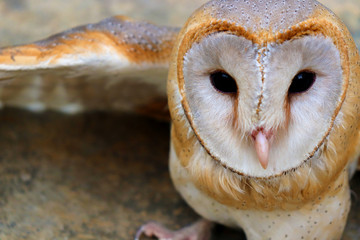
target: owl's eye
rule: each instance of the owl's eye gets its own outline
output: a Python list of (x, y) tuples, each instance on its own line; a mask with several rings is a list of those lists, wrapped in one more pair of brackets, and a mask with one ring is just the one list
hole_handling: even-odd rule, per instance
[(309, 71), (305, 70), (307, 71), (302, 71), (297, 74), (293, 79), (288, 91), (290, 93), (288, 94), (295, 93), (301, 93), (306, 91), (311, 88), (316, 79), (316, 74), (313, 72)]
[(215, 89), (223, 93), (236, 93), (238, 88), (237, 89), (237, 85), (235, 81), (230, 75), (225, 72), (221, 71), (217, 71), (210, 74), (210, 79), (212, 84)]

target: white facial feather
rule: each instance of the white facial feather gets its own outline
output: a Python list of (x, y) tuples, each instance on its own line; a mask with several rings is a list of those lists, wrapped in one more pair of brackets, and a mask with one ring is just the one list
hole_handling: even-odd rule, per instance
[[(223, 33), (218, 33), (207, 37), (199, 43), (194, 44), (184, 57), (184, 69), (185, 91), (193, 119), (193, 126), (208, 152), (226, 166), (242, 174), (258, 177), (270, 177), (300, 166), (319, 146), (331, 126), (331, 121), (341, 93), (342, 72), (339, 53), (331, 40), (321, 36), (307, 36), (280, 44), (274, 44), (261, 48), (245, 38)], [(259, 163), (251, 136), (251, 132), (259, 127), (274, 130), (274, 137), (271, 142), (268, 168), (264, 170)], [(239, 93), (235, 96), (219, 92), (212, 86), (209, 76), (214, 70), (221, 70), (226, 72), (235, 79)], [(303, 70), (309, 70), (316, 73), (316, 81), (308, 91), (301, 93), (289, 95), (288, 90), (294, 77)], [(313, 158), (320, 158), (315, 161), (321, 161), (321, 154), (315, 154)]]

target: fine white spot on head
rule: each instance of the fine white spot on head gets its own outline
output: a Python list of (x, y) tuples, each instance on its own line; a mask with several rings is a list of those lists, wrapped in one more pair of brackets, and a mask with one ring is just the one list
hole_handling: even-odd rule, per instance
[(214, 0), (205, 5), (204, 10), (210, 12), (212, 17), (218, 19), (231, 22), (244, 27), (249, 31), (254, 31), (254, 32), (271, 29), (275, 32), (281, 29), (287, 29), (295, 24), (305, 20), (312, 13), (314, 9), (319, 3), (313, 0), (234, 0), (230, 1), (224, 0)]

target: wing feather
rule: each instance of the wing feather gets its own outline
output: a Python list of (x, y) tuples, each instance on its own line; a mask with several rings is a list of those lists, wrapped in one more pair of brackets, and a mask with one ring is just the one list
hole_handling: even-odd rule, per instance
[(8, 47), (0, 49), (0, 78), (4, 83), (0, 90), (0, 98), (2, 105), (9, 106), (23, 107), (33, 110), (53, 109), (71, 113), (86, 110), (106, 110), (111, 109), (127, 111), (138, 111), (153, 116), (151, 112), (161, 111), (157, 115), (166, 113), (166, 81), (170, 55), (179, 30), (178, 28), (158, 26), (145, 22), (139, 22), (120, 16), (116, 16), (102, 21), (98, 23), (77, 27), (34, 43), (21, 46)]

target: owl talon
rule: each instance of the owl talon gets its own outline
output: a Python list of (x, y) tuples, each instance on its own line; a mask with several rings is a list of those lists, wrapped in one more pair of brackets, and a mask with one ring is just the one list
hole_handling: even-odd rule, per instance
[(209, 240), (210, 238), (211, 229), (214, 224), (206, 220), (200, 220), (195, 223), (187, 227), (181, 229), (177, 231), (173, 231), (169, 230), (160, 224), (155, 222), (150, 222), (142, 226), (138, 231), (135, 236), (135, 240), (140, 240), (140, 237), (144, 235), (148, 237), (155, 237), (161, 240)]

